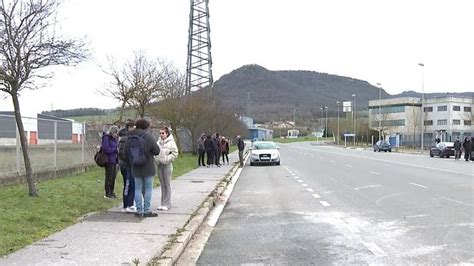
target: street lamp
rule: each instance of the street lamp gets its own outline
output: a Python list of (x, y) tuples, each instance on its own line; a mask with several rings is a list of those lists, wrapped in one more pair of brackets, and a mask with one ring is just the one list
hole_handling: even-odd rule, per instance
[(381, 113), (381, 92), (382, 86), (381, 88), (381, 83), (377, 83), (377, 85), (379, 88), (379, 115), (378, 119), (379, 121), (378, 126), (379, 136), (379, 140), (381, 140), (381, 122), (382, 118)]
[(324, 106), (325, 111), (326, 111), (325, 125), (325, 129), (326, 139), (328, 136), (328, 131), (327, 133), (328, 124), (328, 120), (327, 115), (328, 107), (326, 106)]
[(354, 106), (353, 113), (353, 125), (354, 141), (354, 145), (355, 147), (356, 131), (356, 94), (352, 94)]
[(422, 82), (421, 87), (422, 85), (422, 91), (421, 108), (421, 154), (423, 154), (424, 146), (424, 63), (420, 63), (418, 64), (421, 68)]
[(339, 123), (339, 106), (340, 102), (338, 101), (336, 101), (337, 107), (337, 145), (339, 145), (339, 139), (340, 135), (339, 128), (340, 130)]
[[(319, 124), (321, 128), (322, 126), (323, 113), (323, 109), (325, 108), (321, 107), (320, 110), (320, 117), (319, 121), (320, 119)], [(323, 135), (324, 137), (324, 133), (323, 131)]]

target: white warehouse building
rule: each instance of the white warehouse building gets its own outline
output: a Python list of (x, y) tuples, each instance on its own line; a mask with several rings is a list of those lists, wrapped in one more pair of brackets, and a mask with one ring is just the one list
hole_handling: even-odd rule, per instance
[[(398, 146), (421, 145), (421, 99), (413, 97), (403, 97), (369, 101), (369, 114), (370, 128), (380, 132), (382, 138), (390, 140), (393, 145)], [(474, 136), (474, 126), (472, 125), (473, 115), (473, 98), (463, 97), (433, 97), (425, 98), (423, 109), (424, 137), (424, 144), (426, 148), (432, 145), (437, 137), (442, 141), (454, 141), (457, 137), (461, 138)]]

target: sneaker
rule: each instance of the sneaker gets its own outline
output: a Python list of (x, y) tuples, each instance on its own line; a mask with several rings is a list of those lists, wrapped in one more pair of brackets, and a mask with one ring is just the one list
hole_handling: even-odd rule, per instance
[(136, 213), (137, 211), (135, 206), (133, 206), (125, 208), (126, 212), (129, 213)]
[(160, 206), (156, 209), (159, 210), (163, 211), (167, 211), (170, 209), (168, 207), (164, 206)]
[(144, 212), (143, 217), (156, 217), (159, 215), (157, 213), (149, 212), (145, 213)]
[(135, 213), (135, 217), (139, 218), (143, 218), (144, 216), (144, 214), (140, 213), (136, 212), (138, 213)]
[(105, 195), (104, 198), (107, 199), (112, 200), (115, 198), (111, 198), (113, 197), (109, 195)]

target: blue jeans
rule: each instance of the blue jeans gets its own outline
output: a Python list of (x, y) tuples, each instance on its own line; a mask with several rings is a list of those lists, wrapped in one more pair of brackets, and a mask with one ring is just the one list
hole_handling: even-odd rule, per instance
[[(153, 188), (153, 176), (149, 176), (151, 177), (136, 177), (134, 178), (135, 182), (135, 200), (137, 211), (137, 213), (146, 213), (150, 212), (151, 203)], [(144, 197), (142, 194), (143, 187), (145, 192)]]
[(130, 166), (126, 165), (120, 165), (120, 168), (123, 179), (124, 184), (123, 191), (123, 208), (125, 208), (130, 207), (134, 205), (135, 189), (135, 183), (134, 179), (131, 174), (131, 170)]

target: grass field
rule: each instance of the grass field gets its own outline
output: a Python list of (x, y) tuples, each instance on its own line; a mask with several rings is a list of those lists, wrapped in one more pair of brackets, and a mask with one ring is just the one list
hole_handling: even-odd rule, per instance
[[(91, 212), (102, 211), (121, 204), (122, 177), (119, 173), (117, 176), (115, 189), (118, 199), (114, 201), (104, 199), (104, 168), (94, 168), (87, 172), (79, 175), (55, 179), (42, 182), (37, 185), (39, 197), (29, 197), (26, 186), (17, 185), (0, 188), (0, 256), (6, 255), (65, 228), (75, 223), (79, 217)], [(181, 176), (197, 167), (197, 156), (186, 154), (179, 157), (174, 164), (173, 178)], [(155, 185), (157, 185), (158, 178), (155, 178)]]

